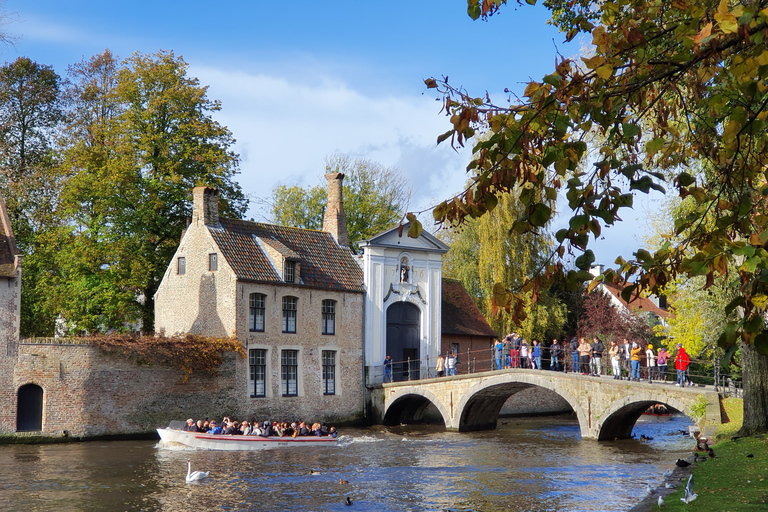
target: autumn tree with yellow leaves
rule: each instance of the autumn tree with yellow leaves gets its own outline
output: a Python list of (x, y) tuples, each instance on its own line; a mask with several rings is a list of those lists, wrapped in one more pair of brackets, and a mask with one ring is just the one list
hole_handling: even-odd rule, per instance
[[(472, 183), (466, 190), (436, 206), (433, 212), (437, 222), (453, 225), (482, 216), (496, 207), (500, 196), (518, 187), (521, 191), (522, 212), (513, 227), (520, 234), (539, 231), (553, 216), (550, 200), (564, 195), (572, 214), (568, 226), (557, 232), (555, 255), (541, 271), (521, 286), (510, 290), (509, 308), (524, 315), (525, 296), (558, 283), (573, 287), (593, 279), (587, 270), (595, 258), (588, 244), (619, 219), (622, 210), (633, 206), (634, 194), (656, 189), (694, 201), (690, 213), (677, 219), (668, 240), (655, 250), (638, 249), (630, 261), (620, 260), (593, 283), (603, 280), (625, 284), (624, 299), (630, 299), (644, 290), (659, 292), (665, 284), (679, 277), (702, 276), (707, 288), (719, 277), (730, 280), (739, 295), (722, 308), (728, 319), (718, 344), (725, 349), (740, 343), (744, 368), (744, 434), (768, 430), (768, 333), (765, 315), (768, 298), (768, 217), (764, 210), (768, 193), (768, 134), (765, 123), (768, 112), (768, 1), (608, 0), (602, 2), (545, 0), (554, 22), (570, 40), (582, 33), (590, 34), (595, 55), (578, 60), (561, 58), (552, 73), (527, 85), (522, 101), (497, 106), (485, 94), (475, 96), (443, 79), (428, 79), (425, 84), (439, 95), (452, 126), (438, 139), (458, 146), (477, 139), (468, 169)], [(474, 19), (513, 14), (503, 10), (507, 0), (468, 0), (468, 14)], [(587, 162), (587, 134), (597, 135), (599, 159)], [(576, 255), (576, 268), (568, 268), (562, 259), (569, 253)]]

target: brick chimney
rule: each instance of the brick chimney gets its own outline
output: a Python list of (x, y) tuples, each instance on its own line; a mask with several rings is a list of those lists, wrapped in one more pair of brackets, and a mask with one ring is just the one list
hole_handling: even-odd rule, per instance
[(327, 194), (328, 198), (327, 205), (324, 216), (323, 230), (332, 234), (340, 246), (349, 246), (349, 239), (346, 218), (343, 206), (343, 173), (334, 172), (324, 175), (328, 182)]
[(193, 214), (192, 223), (197, 224), (200, 222), (210, 226), (219, 226), (218, 201), (218, 191), (212, 188), (202, 186), (193, 188)]

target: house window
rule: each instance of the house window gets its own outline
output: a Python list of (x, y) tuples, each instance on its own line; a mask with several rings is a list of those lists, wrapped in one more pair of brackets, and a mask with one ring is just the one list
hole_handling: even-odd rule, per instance
[(324, 395), (335, 395), (335, 358), (336, 352), (332, 351), (322, 350), (322, 368), (323, 390)]
[(285, 261), (285, 273), (284, 278), (285, 282), (290, 283), (295, 283), (295, 279), (296, 261)]
[(253, 388), (252, 397), (266, 397), (266, 362), (267, 350), (263, 349), (253, 349), (249, 351), (249, 357), (250, 379), (253, 383)]
[(322, 334), (327, 335), (331, 335), (335, 334), (335, 307), (336, 301), (332, 300), (322, 300)]
[(297, 303), (297, 298), (295, 297), (287, 296), (282, 298), (282, 332), (287, 333), (296, 333)]
[(218, 253), (210, 253), (209, 256), (209, 271), (215, 271), (218, 269), (217, 254)]
[(249, 311), (249, 331), (264, 332), (265, 328), (265, 301), (266, 297), (264, 294), (256, 293), (252, 293), (249, 297), (250, 308)]
[(186, 264), (185, 257), (178, 257), (177, 262), (177, 274), (180, 275), (184, 275), (186, 272)]
[(283, 350), (281, 353), (281, 378), (282, 396), (298, 396), (298, 350)]

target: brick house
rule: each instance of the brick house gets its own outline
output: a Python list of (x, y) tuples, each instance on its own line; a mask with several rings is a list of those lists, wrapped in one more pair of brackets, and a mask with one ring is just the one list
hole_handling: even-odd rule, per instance
[(490, 326), (469, 294), (460, 281), (448, 278), (442, 278), (442, 334), (441, 353), (446, 354), (449, 350), (459, 355), (460, 366), (459, 373), (487, 371), (492, 370), (492, 349), (494, 341), (499, 336)]
[(242, 342), (248, 357), (239, 364), (233, 378), (240, 397), (240, 409), (271, 417), (355, 421), (363, 414), (364, 390), (362, 372), (363, 299), (364, 292), (362, 271), (349, 250), (341, 195), (343, 174), (333, 173), (326, 176), (329, 183), (329, 200), (324, 226), (329, 231), (317, 231), (218, 217), (218, 191), (203, 187), (194, 188), (193, 217), (155, 295), (156, 331), (170, 335), (188, 332), (211, 336), (234, 336)]

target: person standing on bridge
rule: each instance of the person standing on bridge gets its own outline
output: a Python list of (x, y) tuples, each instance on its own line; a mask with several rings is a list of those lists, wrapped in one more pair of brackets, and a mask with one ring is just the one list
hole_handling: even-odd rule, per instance
[(631, 380), (639, 382), (640, 378), (640, 362), (641, 358), (642, 348), (637, 342), (633, 342), (632, 347), (630, 351), (631, 357)]
[(494, 349), (495, 369), (497, 370), (502, 369), (503, 345), (500, 340), (496, 339), (494, 345)]
[(666, 372), (669, 355), (664, 346), (659, 348), (657, 358), (657, 376), (659, 380), (664, 381), (666, 380)]
[(446, 368), (448, 376), (456, 376), (456, 355), (451, 350), (446, 357)]
[(383, 382), (386, 383), (392, 383), (392, 363), (390, 355), (386, 355), (383, 365), (384, 369)]
[(620, 356), (621, 350), (618, 344), (615, 340), (611, 340), (609, 348), (608, 353), (611, 363), (613, 376), (614, 380), (621, 379), (621, 367)]
[(631, 375), (630, 369), (631, 355), (630, 350), (631, 352), (631, 347), (627, 339), (623, 338), (623, 343), (620, 348), (621, 350), (621, 356), (623, 369), (626, 370), (627, 376)]
[(578, 348), (580, 343), (576, 337), (573, 337), (570, 342), (569, 348), (571, 353), (572, 359), (572, 372), (575, 373), (579, 371), (579, 357)]
[(648, 373), (649, 383), (652, 383), (652, 381), (656, 376), (656, 356), (653, 350), (653, 345), (649, 343), (646, 350), (646, 362)]
[(536, 369), (541, 370), (541, 344), (537, 340), (533, 340), (532, 343), (531, 354), (531, 358), (532, 366)]
[(504, 339), (502, 343), (502, 355), (503, 359), (502, 366), (505, 369), (511, 368), (512, 355), (512, 334), (508, 334)]
[(583, 375), (589, 375), (590, 356), (592, 349), (589, 343), (586, 338), (582, 337), (578, 346), (578, 353), (580, 360), (580, 370)]
[(522, 344), (521, 338), (517, 333), (513, 333), (511, 343), (511, 367), (516, 368), (520, 367), (520, 349)]
[(443, 377), (445, 374), (445, 359), (442, 353), (438, 356), (438, 357), (435, 369), (437, 373), (437, 377)]
[(552, 343), (549, 349), (550, 351), (550, 370), (556, 371), (560, 371), (560, 364), (561, 346), (556, 338), (552, 340)]
[(678, 352), (675, 361), (675, 365), (677, 372), (677, 381), (676, 385), (681, 387), (685, 386), (687, 381), (686, 376), (687, 369), (690, 363), (690, 359), (682, 344), (678, 343), (677, 346)]
[(602, 369), (601, 365), (602, 355), (604, 350), (604, 346), (601, 340), (596, 336), (593, 337), (593, 342), (591, 346), (591, 372), (593, 376), (600, 376), (602, 373)]

